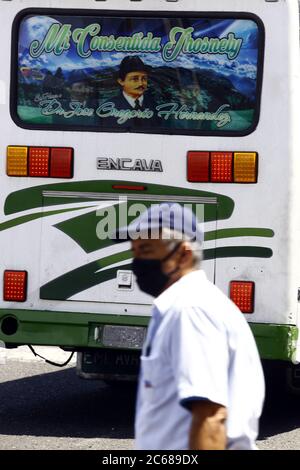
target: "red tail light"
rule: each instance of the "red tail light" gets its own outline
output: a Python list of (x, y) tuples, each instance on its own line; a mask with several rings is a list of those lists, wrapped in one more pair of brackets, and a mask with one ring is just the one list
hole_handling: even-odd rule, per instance
[(50, 175), (50, 177), (68, 178), (72, 178), (73, 174), (73, 148), (52, 148), (51, 151)]
[(209, 176), (210, 156), (209, 152), (197, 152), (189, 151), (187, 157), (187, 178), (189, 182), (209, 182)]
[(41, 147), (31, 147), (29, 150), (29, 176), (34, 177), (45, 177), (49, 176), (49, 167), (50, 149)]
[(211, 182), (220, 182), (227, 183), (233, 181), (233, 154), (229, 152), (211, 152)]
[(6, 270), (4, 273), (3, 294), (4, 301), (25, 302), (27, 297), (27, 271), (18, 271)]
[(233, 302), (238, 306), (241, 312), (250, 314), (254, 312), (254, 295), (255, 283), (251, 281), (232, 281), (230, 284), (230, 297)]

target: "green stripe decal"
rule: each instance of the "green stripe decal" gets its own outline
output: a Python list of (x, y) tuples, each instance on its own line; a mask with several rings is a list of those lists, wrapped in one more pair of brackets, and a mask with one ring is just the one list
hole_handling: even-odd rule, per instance
[[(109, 246), (113, 245), (114, 241), (109, 237), (117, 227), (117, 223), (114, 224), (114, 229), (111, 229), (106, 238), (102, 239), (98, 238), (97, 233), (97, 224), (101, 221), (101, 217), (97, 215), (97, 211), (94, 211), (84, 214), (77, 217), (66, 220), (55, 225), (55, 227), (74, 240), (87, 254)], [(119, 219), (119, 206), (115, 204), (114, 209), (116, 217), (116, 223)], [(128, 217), (128, 224), (136, 217)], [(129, 202), (127, 207), (130, 207)]]
[[(132, 185), (132, 181), (126, 181), (110, 180), (106, 181), (100, 180), (87, 181), (67, 182), (43, 185), (24, 189), (12, 193), (6, 198), (4, 209), (5, 214), (7, 215), (47, 205), (67, 204), (79, 202), (86, 202), (85, 198), (68, 198), (64, 197), (52, 198), (43, 198), (42, 191), (64, 191), (90, 193), (100, 193), (102, 192), (114, 194), (125, 193), (129, 191), (115, 190), (111, 187), (116, 184), (123, 185)], [(145, 182), (133, 182), (138, 186), (146, 186), (147, 190), (141, 194), (178, 196), (183, 198), (187, 196), (202, 197), (217, 197), (218, 201), (218, 219), (228, 219), (232, 214), (234, 207), (234, 201), (230, 198), (226, 196), (201, 190), (197, 190), (177, 187), (145, 183)], [(209, 220), (215, 220), (215, 207), (212, 205), (207, 207), (207, 212), (212, 211), (213, 214)], [(142, 193), (139, 191), (130, 191), (130, 194), (136, 194), (138, 202), (138, 196)]]
[(34, 214), (30, 214), (16, 218), (0, 224), (0, 231), (3, 231), (22, 224), (41, 218), (73, 211), (77, 211), (81, 209), (86, 209), (94, 206), (81, 206), (81, 207), (65, 209), (35, 213)]
[[(116, 263), (119, 263), (132, 257), (131, 251), (128, 250), (87, 264), (61, 276), (41, 287), (40, 292), (40, 297), (44, 299), (65, 300), (73, 296), (78, 293), (116, 277), (116, 273), (119, 267), (102, 270), (106, 267)], [(126, 269), (130, 268), (130, 264), (121, 267), (122, 269)]]
[(273, 253), (271, 249), (263, 247), (251, 246), (233, 246), (229, 247), (221, 247), (210, 249), (204, 250), (204, 259), (208, 260), (220, 258), (245, 257), (266, 258), (272, 257)]
[(205, 241), (209, 241), (217, 239), (231, 238), (236, 237), (270, 237), (270, 238), (274, 237), (274, 231), (270, 229), (262, 228), (231, 228), (229, 229), (223, 229), (210, 231), (205, 233), (205, 238), (204, 236)]
[[(117, 271), (120, 267), (115, 267), (103, 270), (103, 269), (116, 263), (130, 259), (132, 255), (131, 249), (123, 252), (95, 261), (71, 271), (53, 280), (41, 287), (40, 292), (40, 298), (50, 300), (66, 300), (71, 297), (90, 288), (107, 281), (114, 279)], [(251, 257), (268, 258), (272, 256), (272, 250), (261, 247), (238, 247), (226, 247), (204, 250), (204, 259), (207, 260), (218, 258), (237, 257)], [(131, 269), (131, 264), (122, 265), (122, 269)]]
[[(55, 225), (56, 228), (60, 230), (74, 240), (87, 254), (97, 250), (110, 246), (114, 243), (110, 238), (108, 233), (106, 239), (99, 239), (97, 236), (97, 225), (100, 221), (101, 217), (96, 215), (96, 210), (87, 214), (80, 215), (80, 216), (63, 221)], [(271, 229), (248, 228), (237, 228), (235, 229), (225, 229), (207, 232), (205, 235), (205, 240), (210, 241), (215, 239), (219, 239), (233, 237), (251, 236), (260, 237), (274, 237), (274, 233)], [(205, 209), (205, 221), (210, 221), (216, 218), (215, 206), (207, 206)], [(116, 218), (115, 222), (115, 227), (119, 218), (119, 207), (114, 205)], [(128, 224), (135, 217), (128, 218)], [(130, 203), (128, 203), (128, 207), (130, 207)]]
[[(92, 252), (111, 245), (114, 243), (111, 236), (118, 226), (120, 209), (119, 205), (115, 205), (113, 213), (114, 215), (114, 226), (107, 233), (105, 239), (99, 239), (97, 235), (97, 224), (103, 219), (104, 221), (106, 216), (104, 208), (101, 216), (97, 215), (97, 211), (95, 211), (75, 217), (59, 223), (55, 225), (55, 227), (71, 238), (87, 253)], [(204, 213), (205, 222), (216, 220), (217, 214), (216, 205), (206, 205)], [(131, 206), (139, 201), (127, 201), (127, 210), (129, 211)], [(137, 217), (135, 216), (128, 217), (127, 224)], [(151, 202), (142, 202), (147, 207), (151, 206)], [(196, 210), (195, 205), (191, 204), (194, 210)]]

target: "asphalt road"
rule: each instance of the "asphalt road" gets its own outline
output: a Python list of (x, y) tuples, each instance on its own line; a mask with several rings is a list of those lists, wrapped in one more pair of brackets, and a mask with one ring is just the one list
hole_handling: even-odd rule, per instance
[[(0, 449), (73, 449), (124, 450), (133, 448), (133, 424), (135, 400), (135, 386), (124, 386), (110, 387), (99, 381), (84, 381), (76, 376), (74, 362), (66, 368), (58, 369), (34, 358), (26, 348), (18, 348), (17, 350), (9, 351), (0, 350)], [(275, 377), (274, 371), (267, 370), (268, 381), (266, 405), (262, 418), (258, 444), (260, 449), (300, 449), (300, 397), (290, 397), (281, 384), (280, 377)], [(49, 358), (63, 362), (69, 354), (47, 348), (44, 352)]]

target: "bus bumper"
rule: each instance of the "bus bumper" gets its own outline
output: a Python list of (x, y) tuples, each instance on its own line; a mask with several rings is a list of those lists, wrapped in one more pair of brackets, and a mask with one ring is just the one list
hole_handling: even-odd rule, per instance
[[(59, 346), (67, 349), (80, 350), (88, 348), (102, 348), (106, 347), (101, 341), (101, 335), (95, 335), (95, 331), (105, 325), (113, 325), (139, 327), (147, 327), (150, 317), (83, 313), (9, 309), (0, 309), (0, 340), (8, 347), (15, 347), (28, 344), (37, 345)], [(265, 359), (282, 360), (296, 363), (297, 343), (299, 329), (294, 325), (269, 324), (249, 323), (255, 337), (261, 358)]]

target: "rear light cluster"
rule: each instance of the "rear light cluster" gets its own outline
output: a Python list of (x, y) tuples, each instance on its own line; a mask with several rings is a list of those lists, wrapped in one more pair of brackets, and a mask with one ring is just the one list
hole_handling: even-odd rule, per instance
[(187, 178), (189, 182), (202, 182), (225, 183), (257, 183), (258, 163), (258, 154), (255, 152), (213, 152), (189, 151), (187, 155)]
[(254, 293), (255, 283), (251, 281), (232, 281), (230, 284), (230, 297), (233, 302), (237, 305), (241, 312), (250, 314), (254, 312)]
[(27, 271), (19, 271), (7, 270), (4, 272), (3, 293), (3, 297), (5, 301), (25, 302), (27, 297)]
[(73, 148), (47, 147), (7, 146), (7, 175), (10, 176), (48, 177), (57, 178), (73, 178)]

